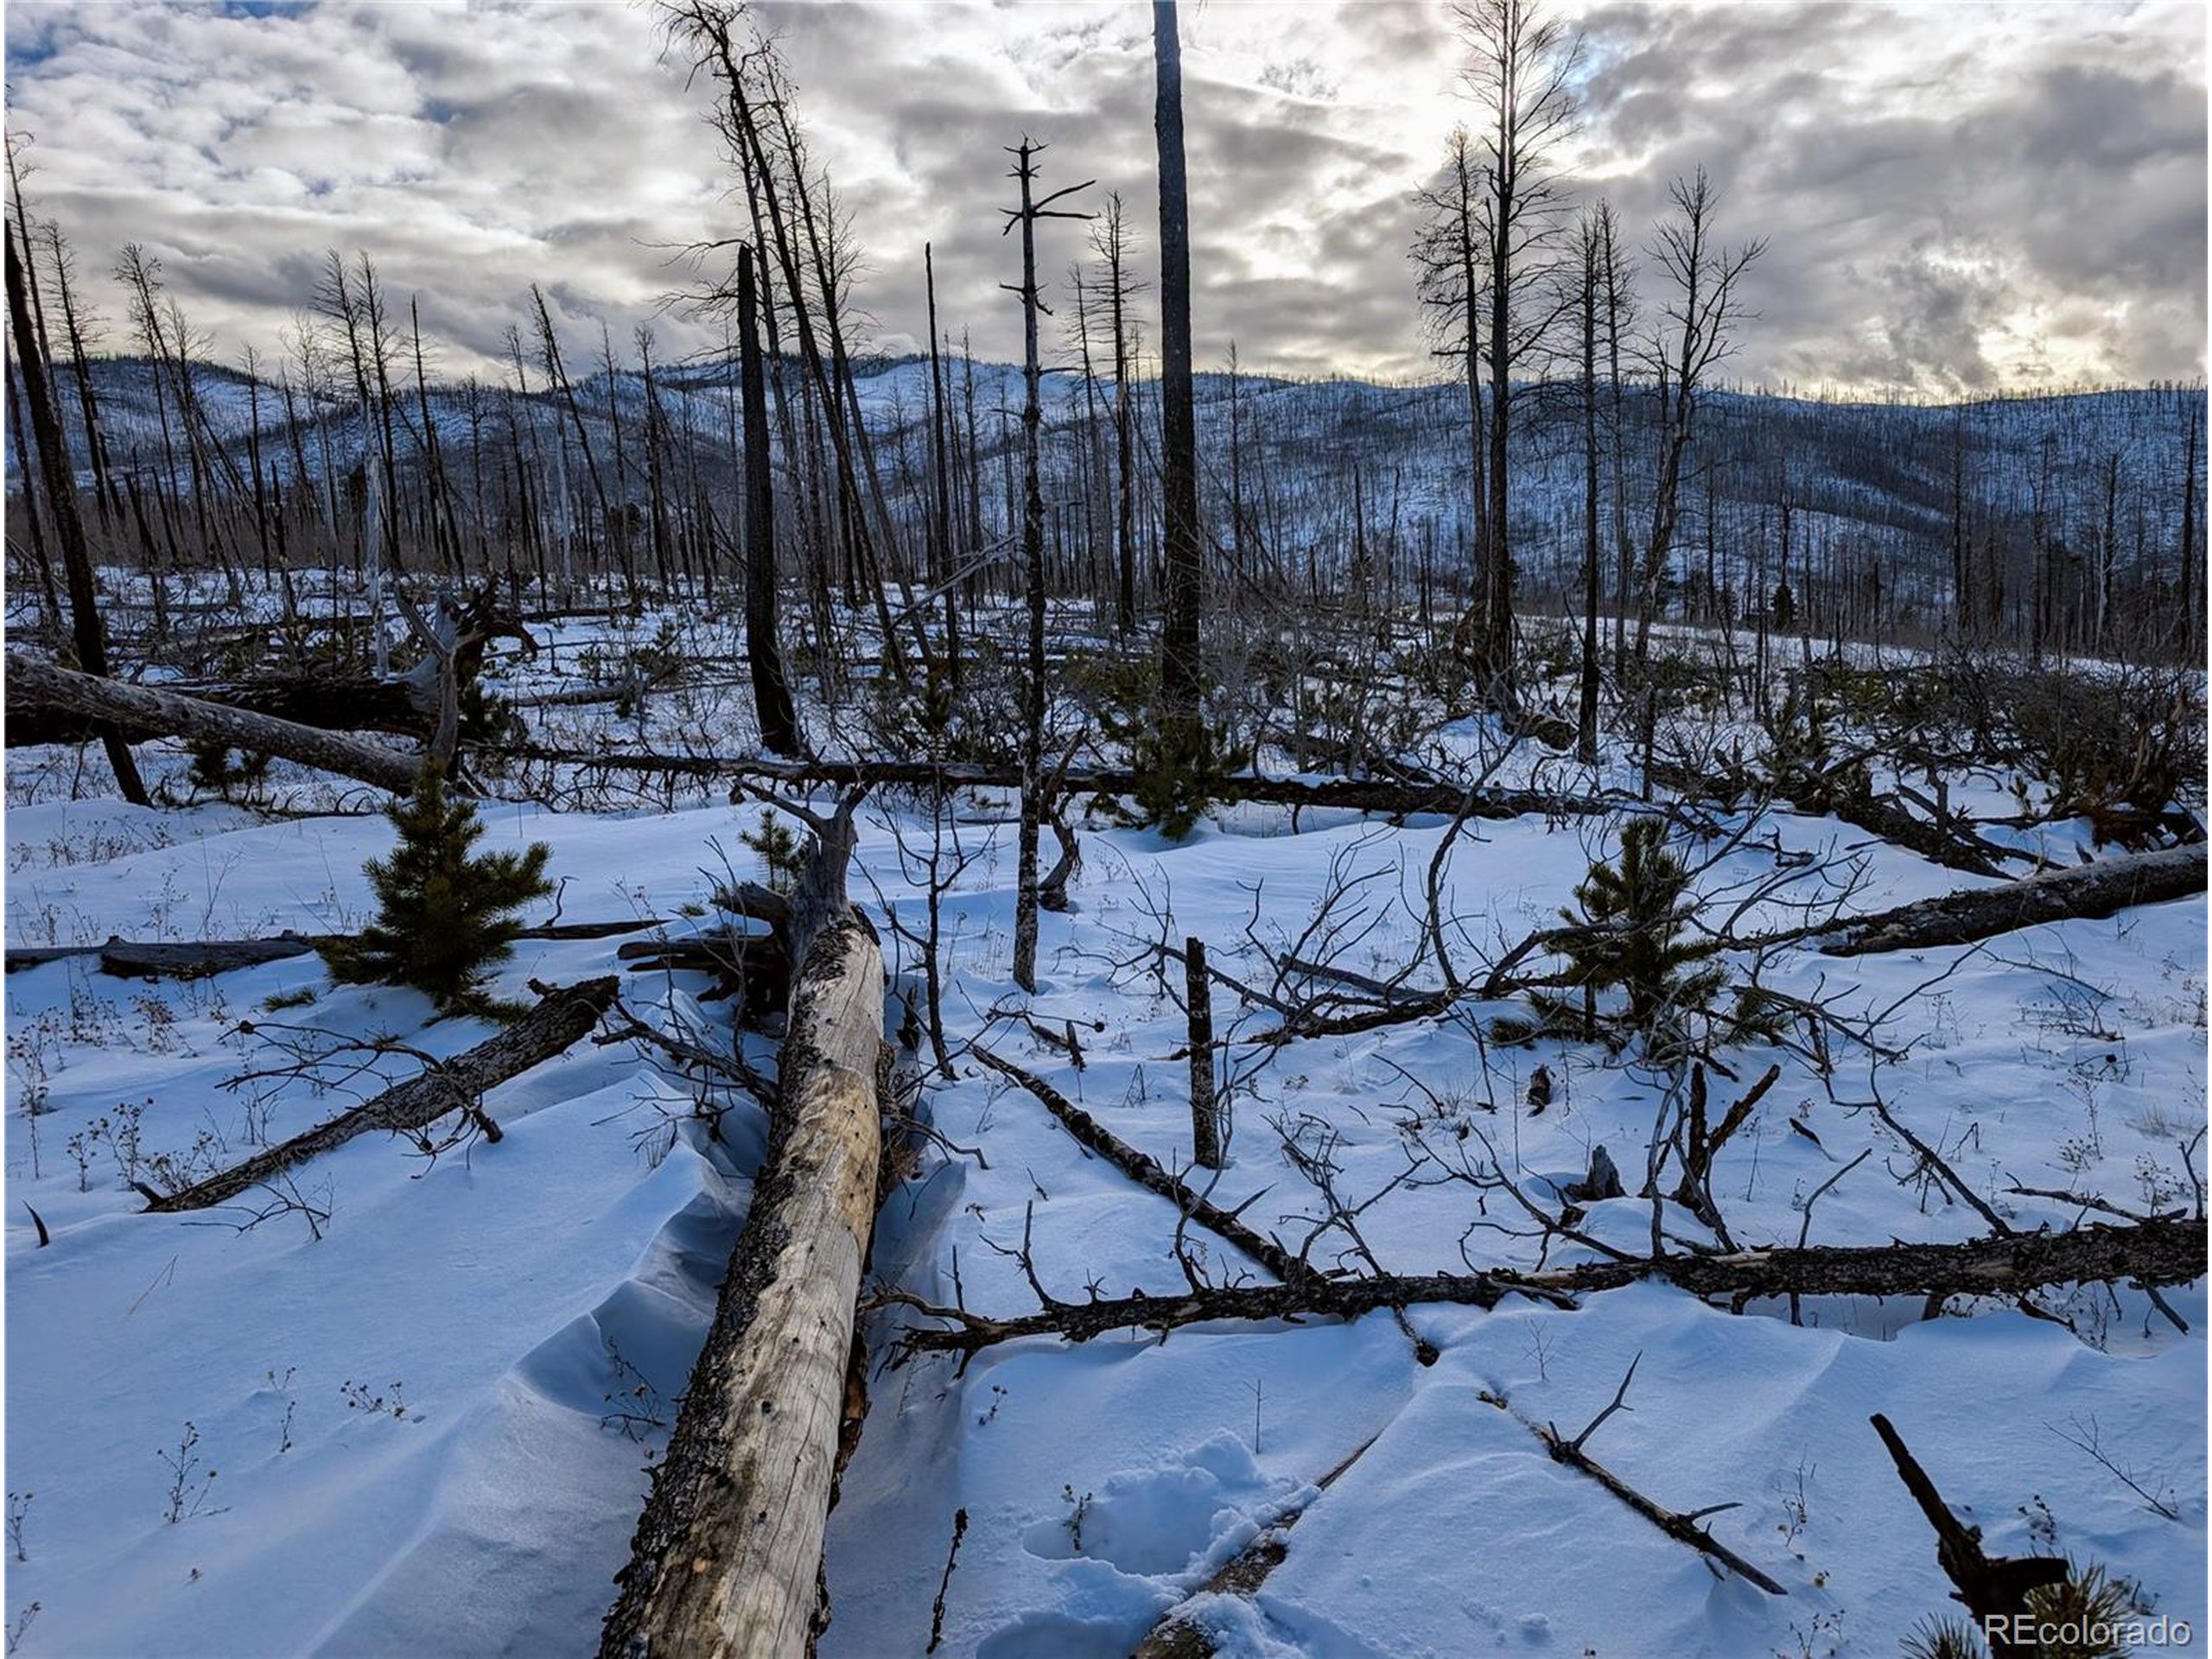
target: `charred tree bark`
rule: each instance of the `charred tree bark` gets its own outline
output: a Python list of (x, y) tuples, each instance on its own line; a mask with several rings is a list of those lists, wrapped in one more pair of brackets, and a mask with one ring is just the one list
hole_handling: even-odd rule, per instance
[(770, 448), (764, 370), (758, 334), (758, 300), (752, 247), (741, 246), (739, 262), (739, 319), (744, 423), (744, 531), (747, 563), (747, 647), (763, 747), (772, 753), (794, 758), (804, 753), (797, 717), (777, 639), (777, 582)]
[(1849, 918), (1819, 931), (1820, 949), (1825, 956), (1855, 956), (1966, 944), (2043, 923), (2107, 918), (2126, 907), (2186, 898), (2206, 891), (2208, 848), (2202, 842), (2038, 874), (2000, 886), (1957, 892), (1868, 916)]
[[(16, 948), (5, 951), (5, 970), (11, 973), (57, 961), (87, 956), (97, 957), (99, 970), (113, 977), (194, 979), (316, 953), (321, 945), (343, 936), (288, 933), (268, 938), (192, 942), (127, 941), (115, 937), (101, 945)], [(646, 917), (611, 921), (547, 925), (521, 929), (515, 938), (529, 940), (587, 940), (609, 938), (666, 925), (664, 918)]]
[(1186, 938), (1185, 955), (1188, 1035), (1190, 1089), (1194, 1163), (1209, 1170), (1221, 1170), (1224, 1162), (1220, 1118), (1216, 1098), (1211, 989), (1203, 941), (1194, 937)]
[[(1493, 820), (1536, 814), (1600, 816), (1620, 810), (1618, 801), (1535, 791), (1484, 790), (1472, 794), (1452, 784), (1347, 778), (1311, 779), (1231, 775), (1208, 780), (1214, 798), (1302, 808), (1345, 810), (1400, 817), (1414, 814), (1456, 815)], [(745, 756), (703, 754), (624, 754), (520, 748), (503, 751), (518, 759), (652, 775), (712, 779), (756, 779), (787, 784), (842, 785), (858, 783), (891, 789), (1019, 789), (1021, 780), (1018, 767), (920, 762), (815, 761), (783, 765)], [(1087, 795), (1131, 796), (1141, 782), (1131, 770), (1098, 769), (1056, 773), (1051, 793), (1061, 798)]]
[(1122, 1329), (1167, 1330), (1201, 1321), (1346, 1318), (1426, 1302), (1493, 1306), (1510, 1294), (1572, 1306), (1571, 1298), (1656, 1278), (1702, 1298), (1727, 1298), (1733, 1306), (1788, 1295), (2006, 1296), (2054, 1285), (2123, 1280), (2154, 1286), (2194, 1282), (2207, 1273), (2206, 1234), (2199, 1221), (2156, 1219), (2124, 1227), (2088, 1226), (2061, 1233), (2009, 1234), (1955, 1243), (1785, 1249), (1594, 1263), (1538, 1274), (1380, 1275), (1275, 1286), (1200, 1288), (1189, 1293), (1058, 1303), (1039, 1313), (999, 1320), (945, 1308), (928, 1312), (954, 1323), (944, 1328), (910, 1328), (898, 1338), (900, 1354), (936, 1351), (970, 1354), (995, 1343), (1040, 1334), (1081, 1341)]
[(2055, 1557), (2000, 1558), (1986, 1556), (1980, 1545), (1980, 1528), (1966, 1526), (1954, 1516), (1934, 1484), (1885, 1416), (1876, 1413), (1870, 1420), (1895, 1464), (1900, 1477), (1937, 1535), (1937, 1561), (1955, 1588), (1954, 1597), (1966, 1605), (1989, 1637), (1993, 1659), (2034, 1659), (2044, 1650), (2037, 1641), (2019, 1642), (1999, 1632), (1992, 1619), (2009, 1619), (2024, 1611), (2028, 1593), (2038, 1586), (2060, 1582), (2068, 1576), (2068, 1562)]
[(1156, 0), (1153, 9), (1156, 79), (1155, 129), (1160, 181), (1162, 329), (1160, 393), (1162, 410), (1162, 486), (1165, 516), (1166, 601), (1161, 677), (1163, 734), (1170, 755), (1194, 756), (1198, 753), (1203, 678), (1199, 632), (1204, 598), (1203, 540), (1199, 526), (1192, 364), (1189, 230), (1178, 14), (1175, 0)]
[(1040, 1102), (1083, 1147), (1111, 1162), (1135, 1183), (1174, 1204), (1179, 1211), (1243, 1252), (1287, 1284), (1306, 1275), (1308, 1270), (1277, 1242), (1259, 1234), (1230, 1211), (1221, 1209), (1165, 1170), (1154, 1158), (1122, 1140), (1041, 1078), (976, 1045), (968, 1052), (987, 1067), (1018, 1084)]

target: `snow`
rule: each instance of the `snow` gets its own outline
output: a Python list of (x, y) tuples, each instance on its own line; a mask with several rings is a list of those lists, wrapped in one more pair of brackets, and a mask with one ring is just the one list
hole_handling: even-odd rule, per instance
[[(2137, 1579), (2161, 1611), (2204, 1624), (2204, 1351), (2125, 1288), (2077, 1298), (2088, 1340), (2002, 1307), (1923, 1324), (1917, 1307), (1831, 1299), (1732, 1315), (1649, 1285), (1592, 1297), (1585, 1309), (1414, 1307), (1407, 1317), (1441, 1357), (1425, 1368), (1393, 1318), (1017, 1344), (876, 1370), (868, 1425), (830, 1522), (831, 1659), (921, 1652), (958, 1508), (969, 1511), (939, 1650), (998, 1658), (1128, 1652), (1154, 1620), (1288, 1511), (1287, 1556), (1253, 1599), (1214, 1595), (1193, 1610), (1230, 1655), (1883, 1654), (1946, 1597), (1929, 1535), (1866, 1421), (1884, 1411), (1997, 1551), (2031, 1549), (2024, 1507), (2039, 1496), (2065, 1549)], [(728, 1113), (720, 1145), (680, 1118), (689, 1100), (629, 1047), (585, 1043), (486, 1099), (505, 1139), (425, 1163), (386, 1137), (360, 1139), (300, 1172), (330, 1218), (142, 1216), (105, 1140), (80, 1178), (67, 1141), (142, 1100), (142, 1154), (229, 1162), (246, 1152), (254, 1110), (281, 1137), (349, 1103), (223, 1088), (290, 1020), (456, 1052), (486, 1033), (402, 992), (334, 988), (312, 957), (179, 986), (105, 980), (81, 957), (9, 976), (8, 1490), (34, 1493), (5, 1589), (9, 1622), (37, 1600), (23, 1654), (588, 1652), (743, 1211), (765, 1126), (749, 1104)], [(2205, 911), (2199, 901), (2029, 930), (1976, 950), (1791, 961), (1779, 983), (1894, 1011), (1882, 1095), (2016, 1225), (2070, 1224), (2074, 1210), (2005, 1189), (2071, 1184), (2135, 1205), (2183, 1179), (2177, 1144), (2202, 1122)], [(1303, 928), (1337, 872), (1383, 871), (1355, 971), (1403, 959), (1418, 931), (1404, 905), (1444, 831), (1240, 808), (1177, 847), (1146, 832), (1092, 828), (1073, 914), (1046, 917), (1039, 1020), (1096, 1022), (1083, 1071), (1001, 1022), (987, 1039), (1172, 1166), (1188, 1158), (1179, 1009), (1136, 957), (1159, 908), (1236, 974)], [(1600, 1142), (1633, 1172), (1657, 1098), (1655, 1076), (1578, 1049), (1478, 1050), (1472, 1014), (1292, 1045), (1242, 1092), (1217, 1200), (1296, 1245), (1316, 1211), (1269, 1126), (1331, 1140), (1344, 1192), (1363, 1198), (1403, 1172), (1414, 1135), (1446, 1149), (1484, 1138), (1535, 1189), (1577, 1178)], [(925, 1300), (1018, 1314), (1035, 1301), (1010, 1249), (1031, 1226), (1039, 1279), (1058, 1297), (1179, 1290), (1174, 1209), (1079, 1150), (1033, 1099), (969, 1066), (927, 1099), (938, 1133), (990, 1161), (936, 1153), (883, 1211), (876, 1274)], [(10, 815), (10, 942), (226, 935), (340, 925), (368, 906), (360, 863), (390, 843), (383, 820), (48, 802)], [(1863, 1062), (1824, 1086), (1800, 1059), (1754, 1050), (1737, 1069), (1785, 1074), (1721, 1163), (1724, 1210), (1740, 1240), (1796, 1242), (1804, 1195), (1869, 1146), (1877, 1154), (1819, 1201), (1813, 1242), (1967, 1238), (1980, 1219), (1913, 1172), (1870, 1110)], [(549, 842), (568, 919), (679, 912), (758, 808), (596, 816), (490, 804), (491, 842)], [(1548, 919), (1589, 861), (1586, 828), (1482, 823), (1450, 856), (1452, 899), (1492, 948)], [(1714, 1534), (1789, 1588), (1777, 1599), (1709, 1567), (1546, 1453), (1525, 1423), (1580, 1427), (1641, 1355), (1630, 1400), (1587, 1449), (1638, 1489), (1680, 1510), (1732, 1501)], [(976, 1036), (1010, 985), (1011, 827), (967, 825), (1001, 840), (946, 902), (952, 1037)], [(1529, 1242), (1482, 1228), (1468, 1187), (1403, 1184), (1362, 1217), (1365, 1244), (1397, 1271), (1528, 1259)], [(619, 940), (522, 945), (493, 988), (506, 996), (608, 970)], [(1863, 840), (1833, 821), (1783, 815), (1707, 879), (1741, 880), (1794, 849)], [(1912, 855), (1873, 847), (1854, 906), (1873, 910), (1961, 884)], [(874, 911), (912, 901), (882, 809), (866, 823), (855, 887)], [(632, 976), (625, 993), (647, 1015), (715, 1021), (682, 976)], [(172, 1525), (166, 1465), (190, 1421), (211, 1479)], [(2179, 1518), (2162, 1518), (2063, 1435), (2088, 1429)], [(1649, 1211), (1632, 1198), (1595, 1207), (1592, 1230), (1638, 1243)], [(1559, 1079), (1559, 1103), (1535, 1118), (1519, 1103), (1538, 1060)], [(1221, 995), (1216, 1019), (1238, 1038), (1273, 1022)], [(2167, 1295), (2195, 1334), (2208, 1313), (2202, 1285)], [(1252, 1274), (1226, 1247), (1200, 1240), (1210, 1268)], [(1357, 1262), (1334, 1235), (1315, 1259)]]

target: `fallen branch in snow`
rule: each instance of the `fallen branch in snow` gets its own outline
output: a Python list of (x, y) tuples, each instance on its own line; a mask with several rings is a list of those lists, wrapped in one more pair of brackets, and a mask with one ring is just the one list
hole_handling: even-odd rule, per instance
[(1273, 1321), (1316, 1318), (1351, 1319), (1380, 1309), (1434, 1302), (1491, 1307), (1510, 1294), (1570, 1306), (1575, 1297), (1656, 1278), (1704, 1299), (1726, 1297), (1738, 1312), (1754, 1300), (1796, 1295), (2009, 1296), (2053, 1285), (2123, 1280), (2156, 1286), (2193, 1282), (2208, 1270), (2205, 1230), (2197, 1223), (2162, 1218), (2126, 1227), (2088, 1226), (2067, 1231), (1986, 1236), (1958, 1243), (1798, 1248), (1609, 1261), (1532, 1274), (1502, 1269), (1470, 1274), (1373, 1275), (1271, 1286), (1202, 1288), (1187, 1292), (1053, 1304), (1038, 1313), (999, 1319), (893, 1297), (950, 1325), (908, 1327), (895, 1339), (896, 1357), (926, 1352), (973, 1353), (998, 1343), (1038, 1334), (1081, 1341), (1122, 1329), (1167, 1330), (1210, 1320)]
[[(639, 753), (516, 746), (495, 752), (527, 762), (703, 779), (734, 778), (800, 788), (864, 785), (928, 791), (1020, 788), (1016, 767), (887, 761), (775, 761), (743, 755)], [(1237, 774), (1209, 782), (1209, 793), (1217, 801), (1362, 811), (1396, 817), (1421, 814), (1509, 819), (1526, 815), (1594, 816), (1621, 810), (1626, 803), (1536, 791), (1486, 790), (1473, 794), (1451, 784), (1350, 778), (1270, 778)], [(1052, 785), (1054, 798), (1094, 795), (1133, 797), (1139, 789), (1135, 772), (1111, 768), (1066, 771)]]
[(601, 1659), (632, 1659), (639, 1654), (799, 1659), (821, 1626), (823, 1539), (841, 1456), (859, 1282), (874, 1227), (880, 1141), (877, 1073), (884, 1015), (884, 966), (874, 931), (843, 900), (844, 865), (851, 848), (849, 806), (823, 840), (794, 914), (814, 918), (792, 995), (770, 1144), (666, 1456), (658, 1467), (601, 1637)]
[[(1599, 1484), (1623, 1503), (1653, 1523), (1666, 1535), (1697, 1550), (1770, 1595), (1787, 1597), (1787, 1589), (1719, 1541), (1697, 1522), (1707, 1516), (1741, 1506), (1734, 1502), (1712, 1505), (1685, 1514), (1669, 1510), (1645, 1496), (1584, 1452), (1583, 1447), (1595, 1430), (1617, 1411), (1627, 1409), (1625, 1397), (1641, 1355), (1632, 1361), (1612, 1402), (1570, 1441), (1549, 1421), (1541, 1426), (1515, 1413), (1510, 1414), (1542, 1443), (1554, 1460), (1573, 1467)], [(1484, 1399), (1500, 1408), (1510, 1410), (1504, 1401), (1485, 1392)]]
[(1183, 1215), (1215, 1233), (1287, 1284), (1312, 1276), (1312, 1270), (1272, 1239), (1262, 1236), (1241, 1221), (1239, 1213), (1262, 1195), (1256, 1193), (1237, 1211), (1224, 1210), (1168, 1172), (1147, 1154), (1123, 1141), (1043, 1079), (976, 1044), (968, 1052), (986, 1067), (1019, 1084), (1041, 1103), (1081, 1145), (1109, 1161), (1139, 1185), (1171, 1201)]
[(1840, 919), (1802, 937), (1818, 941), (1821, 953), (1832, 956), (1854, 956), (1961, 944), (2050, 921), (2104, 918), (2131, 906), (2182, 899), (2206, 891), (2208, 847), (2196, 843), (2037, 874), (2000, 886), (1956, 892), (1871, 915)]
[(1892, 1458), (1898, 1474), (1937, 1536), (1937, 1563), (1955, 1587), (1953, 1599), (1963, 1603), (1988, 1637), (1993, 1659), (2033, 1659), (2044, 1649), (2033, 1639), (2023, 1643), (2010, 1638), (2010, 1619), (2025, 1611), (2029, 1592), (2043, 1585), (2060, 1583), (2069, 1575), (2069, 1562), (2057, 1557), (1991, 1558), (1981, 1548), (1980, 1527), (1967, 1527), (1956, 1519), (1930, 1478), (1885, 1415), (1875, 1413), (1870, 1421)]
[(221, 1205), (296, 1166), (372, 1130), (417, 1131), (454, 1110), (476, 1115), (490, 1138), (498, 1138), (479, 1104), (486, 1091), (556, 1056), (588, 1033), (615, 998), (617, 980), (608, 976), (569, 987), (543, 989), (539, 1004), (524, 1017), (461, 1055), (426, 1065), (423, 1071), (317, 1127), (198, 1184), (151, 1202), (147, 1210), (164, 1213), (200, 1210)]
[[(194, 979), (315, 954), (326, 944), (353, 935), (289, 933), (257, 938), (188, 942), (128, 941), (114, 937), (100, 945), (16, 948), (4, 952), (7, 973), (85, 956), (97, 956), (99, 971), (118, 977)], [(515, 937), (524, 941), (589, 941), (666, 925), (664, 918), (646, 917), (606, 921), (542, 925), (521, 929)]]
[[(534, 652), (537, 644), (519, 624), (504, 613), (489, 584), (463, 599), (442, 594), (425, 620), (397, 587), (392, 594), (427, 650), (423, 659), (408, 671), (380, 677), (304, 671), (258, 673), (221, 680), (164, 685), (163, 694), (326, 732), (368, 732), (431, 740), (442, 715), (441, 654), (451, 659), (458, 685), (474, 682), (493, 639), (518, 639)], [(85, 741), (97, 734), (75, 705), (45, 701), (10, 707), (5, 734), (6, 747)], [(144, 715), (123, 723), (126, 740), (136, 744), (183, 732), (172, 709), (149, 709)], [(245, 638), (270, 632), (264, 626), (245, 630)], [(366, 618), (357, 620), (364, 629), (377, 626)]]
[(1311, 1493), (1276, 1516), (1259, 1535), (1208, 1579), (1200, 1590), (1169, 1609), (1141, 1643), (1131, 1659), (1211, 1659), (1218, 1650), (1207, 1630), (1186, 1618), (1192, 1602), (1201, 1596), (1232, 1596), (1245, 1599), (1252, 1599), (1288, 1554), (1287, 1535), (1313, 1506), (1376, 1442), (1370, 1438), (1316, 1481)]

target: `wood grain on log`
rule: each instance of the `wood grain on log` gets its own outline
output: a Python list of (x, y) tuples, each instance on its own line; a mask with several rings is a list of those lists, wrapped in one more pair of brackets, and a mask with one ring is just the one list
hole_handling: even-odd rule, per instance
[(868, 925), (850, 911), (817, 931), (794, 987), (772, 1141), (674, 1432), (641, 1518), (601, 1640), (602, 1659), (798, 1659), (810, 1649), (821, 1596), (822, 1545), (835, 1479), (859, 1283), (873, 1229), (880, 1135), (874, 1076), (882, 1037), (884, 984), (880, 950)]

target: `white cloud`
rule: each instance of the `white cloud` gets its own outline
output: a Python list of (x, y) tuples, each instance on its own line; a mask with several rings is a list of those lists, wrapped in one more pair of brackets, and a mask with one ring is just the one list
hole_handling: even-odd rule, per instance
[[(1643, 226), (1672, 173), (1705, 161), (1726, 188), (1729, 234), (1771, 236), (1738, 368), (1746, 377), (1964, 387), (2012, 378), (2143, 377), (2199, 372), (2204, 322), (2204, 74), (2202, 15), (2188, 5), (1803, 7), (1588, 5), (1590, 126), (1570, 159)], [(222, 352), (272, 351), (324, 248), (368, 249), (395, 293), (417, 292), (448, 369), (485, 366), (536, 280), (578, 321), (603, 315), (619, 338), (652, 320), (671, 355), (706, 337), (658, 302), (685, 280), (667, 253), (736, 225), (715, 145), (643, 5), (323, 3), (301, 9), (19, 3), (7, 10), (11, 127), (35, 134), (33, 203), (65, 225), (91, 277), (134, 239), (162, 258), (176, 294)], [(1462, 116), (1447, 17), (1428, 5), (1185, 3), (1182, 14), (1201, 359), (1218, 359), (1232, 337), (1251, 366), (1417, 374), (1429, 365), (1405, 258), (1416, 188)], [(1001, 145), (1042, 138), (1050, 187), (1091, 177), (1124, 194), (1147, 259), (1154, 230), (1150, 12), (1137, 5), (784, 4), (761, 8), (782, 35), (817, 155), (836, 178), (871, 267), (859, 296), (890, 345), (922, 334), (921, 245), (936, 244), (941, 321), (994, 357), (1019, 350), (998, 209), (1011, 199)], [(1084, 252), (1081, 226), (1048, 226), (1044, 257), (1055, 274)]]

